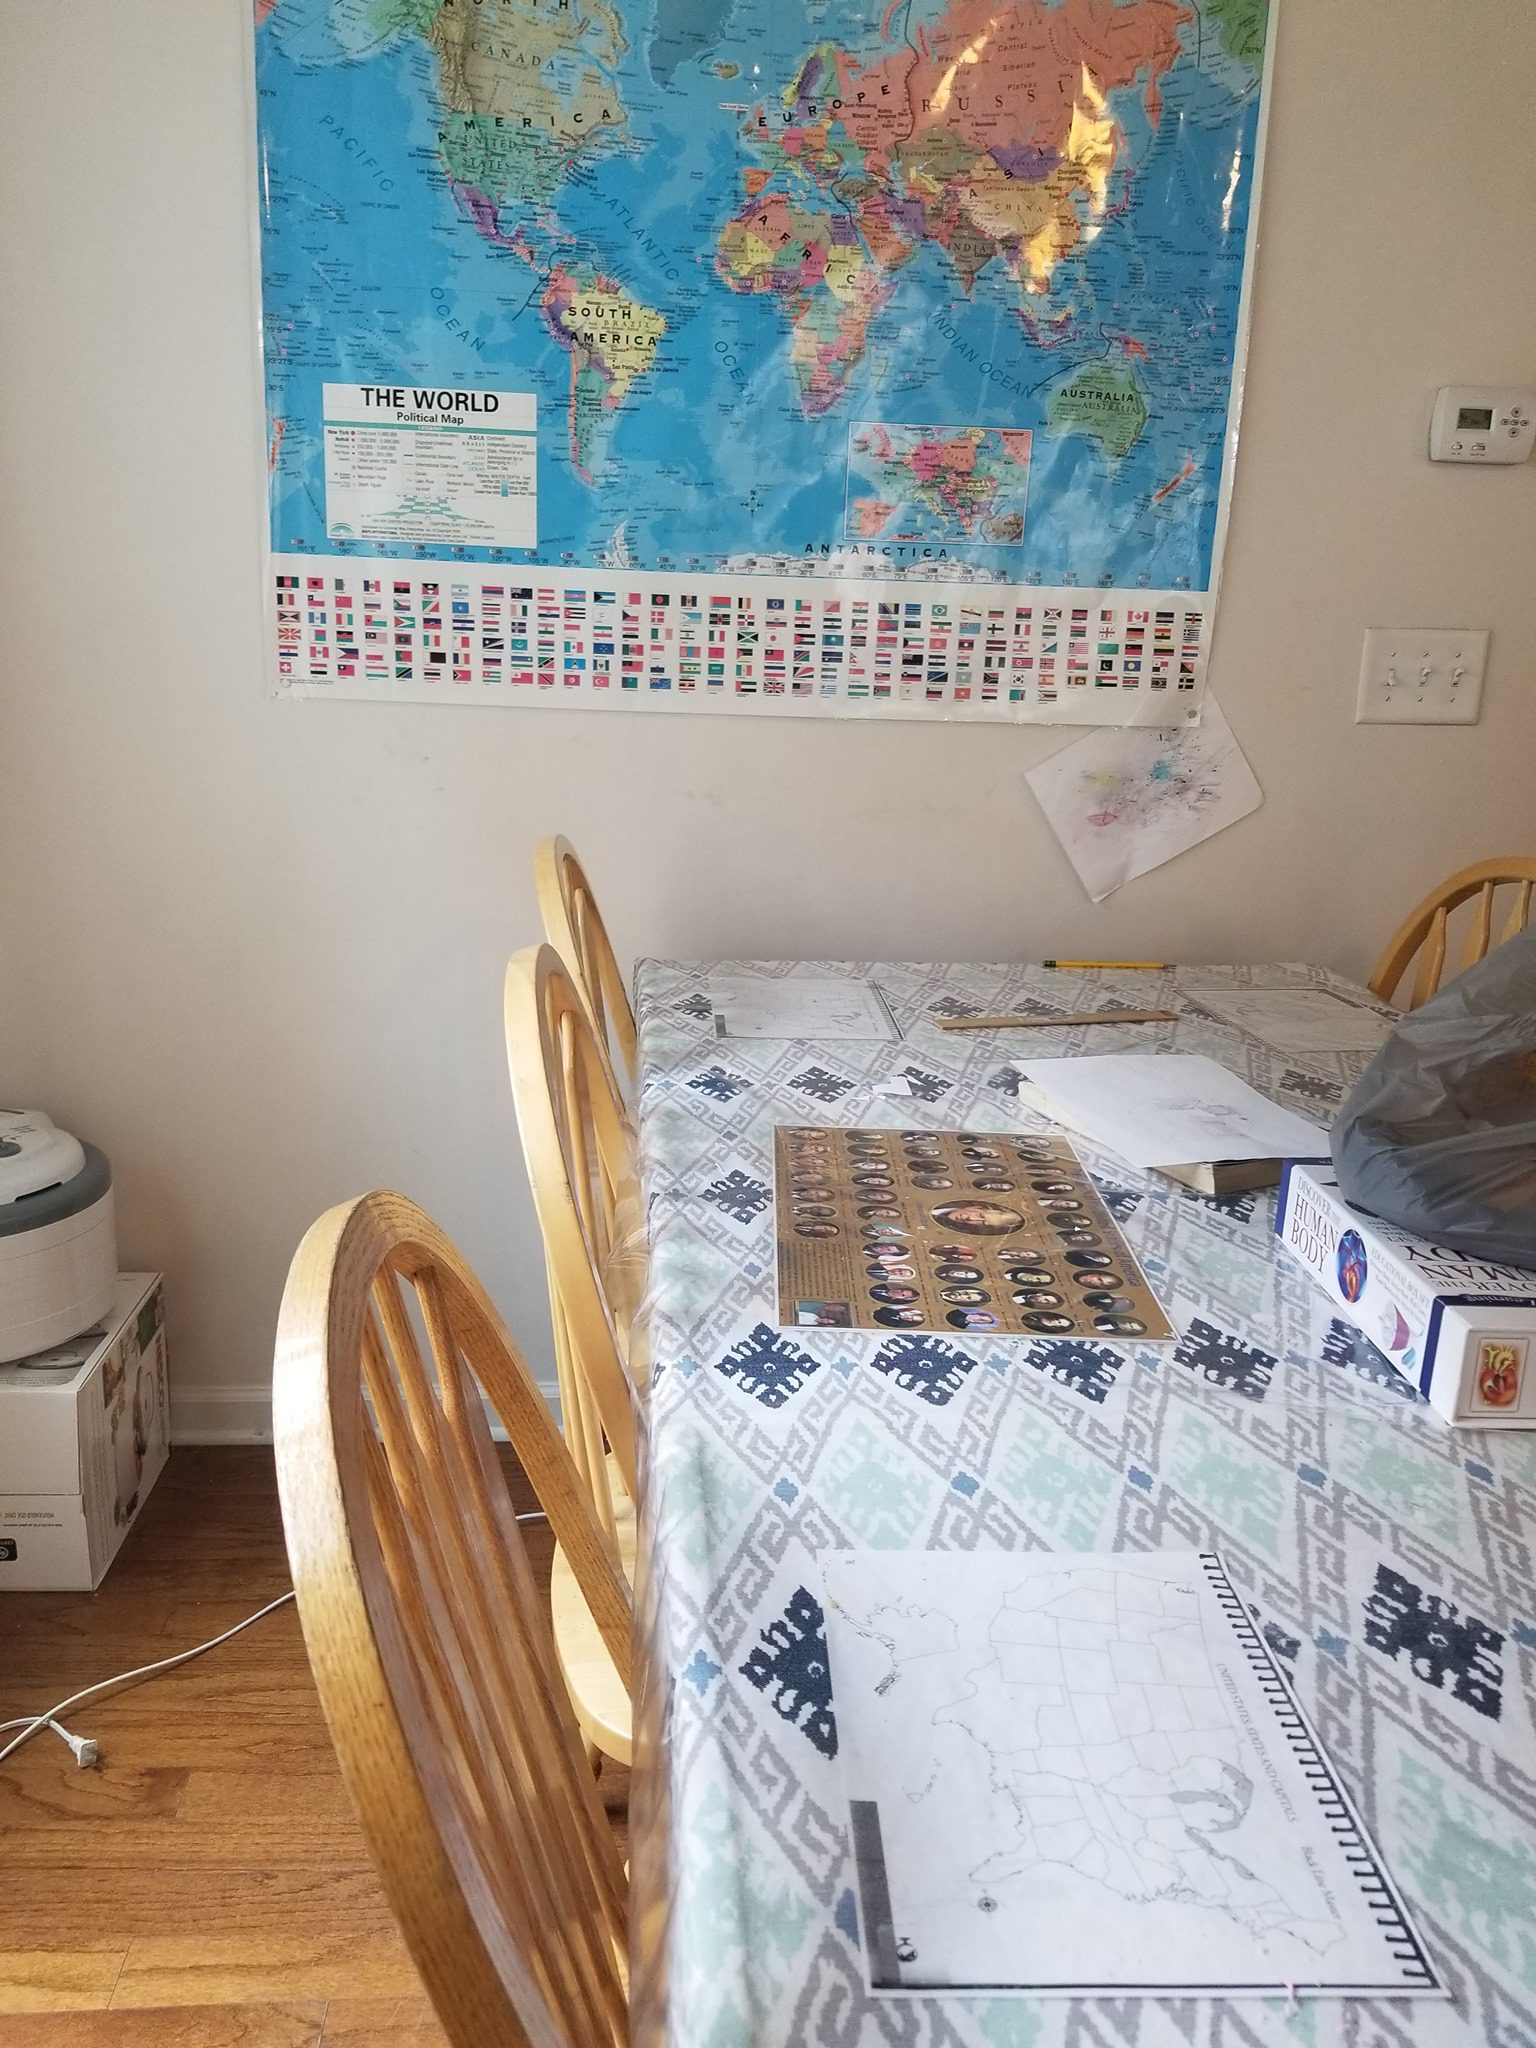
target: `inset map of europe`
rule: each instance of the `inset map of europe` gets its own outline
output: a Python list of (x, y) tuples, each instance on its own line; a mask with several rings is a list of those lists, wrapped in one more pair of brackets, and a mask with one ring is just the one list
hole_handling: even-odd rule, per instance
[[(255, 0), (273, 552), (688, 570), (935, 577), (1125, 589), (1209, 590), (1235, 378), (1258, 133), (1268, 0)], [(501, 442), (425, 442), (400, 508), (350, 414), (377, 387), (410, 409), (412, 386), (439, 426), (452, 394), (501, 393), (500, 417), (533, 418)], [(371, 529), (327, 515), (327, 483), (340, 504), (369, 512)], [(454, 496), (470, 478), (479, 511), (456, 530)], [(328, 473), (326, 420), (340, 423)]]

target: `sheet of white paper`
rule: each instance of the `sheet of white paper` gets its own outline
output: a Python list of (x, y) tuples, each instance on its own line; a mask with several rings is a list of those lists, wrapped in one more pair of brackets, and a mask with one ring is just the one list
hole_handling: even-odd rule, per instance
[(1027, 772), (1026, 779), (1091, 898), (1099, 902), (1123, 884), (1195, 846), (1255, 810), (1263, 801), (1262, 792), (1214, 697), (1207, 692), (1201, 725), (1166, 731), (1148, 728), (1108, 728), (1090, 733)]
[(1190, 1054), (1109, 1054), (1017, 1062), (1022, 1075), (1038, 1092), (1047, 1113), (1140, 1169), (1230, 1160), (1325, 1157), (1329, 1149), (1327, 1134), (1314, 1124), (1273, 1103), (1212, 1058)]
[(794, 1040), (874, 1039), (892, 1041), (901, 1037), (887, 1003), (876, 985), (863, 979), (818, 979), (789, 976), (778, 980), (764, 977), (723, 977), (712, 980), (709, 989), (717, 1038)]
[(1375, 1051), (1390, 1026), (1390, 1018), (1321, 989), (1262, 990), (1222, 988), (1218, 993), (1185, 986), (1183, 992), (1193, 997), (1200, 1006), (1278, 1049), (1296, 1052)]
[(849, 1807), (866, 1976), (875, 1993), (1264, 1995), (1268, 1994), (1444, 1995), (1391, 1881), (1218, 1559), (1187, 1553), (864, 1552), (823, 1555), (827, 1636), (839, 1765)]

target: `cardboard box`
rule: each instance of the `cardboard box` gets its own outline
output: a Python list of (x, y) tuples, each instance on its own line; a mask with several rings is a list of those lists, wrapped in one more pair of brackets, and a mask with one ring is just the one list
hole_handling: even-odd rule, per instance
[(1274, 1228), (1284, 1244), (1358, 1327), (1451, 1424), (1484, 1429), (1536, 1428), (1536, 1272), (1473, 1259), (1420, 1239), (1346, 1206), (1330, 1168), (1290, 1163), (1282, 1180)]
[(105, 1321), (72, 1341), (0, 1367), (0, 1590), (95, 1590), (136, 1518), (168, 1456), (168, 1395), (161, 1281), (159, 1274), (119, 1275), (112, 1309)]

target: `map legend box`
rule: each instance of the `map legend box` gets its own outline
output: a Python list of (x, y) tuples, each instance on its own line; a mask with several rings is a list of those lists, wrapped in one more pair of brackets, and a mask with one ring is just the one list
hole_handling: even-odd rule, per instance
[(536, 543), (537, 436), (535, 396), (523, 392), (435, 389), (426, 386), (324, 385), (325, 494), (327, 533), (332, 540), (423, 543), (496, 548), (532, 548)]

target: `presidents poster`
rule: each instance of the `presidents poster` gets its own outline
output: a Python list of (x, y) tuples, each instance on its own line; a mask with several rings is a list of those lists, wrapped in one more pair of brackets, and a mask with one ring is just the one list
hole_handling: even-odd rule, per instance
[(275, 682), (289, 693), (1167, 724), (1198, 713), (1232, 468), (1269, 22), (1266, 0), (256, 0), (256, 72)]
[(1105, 1337), (1165, 1341), (1176, 1335), (1129, 1246), (1070, 1144), (1033, 1135), (780, 1126), (775, 1133), (775, 1226), (781, 1326), (988, 1332), (1052, 1339)]

